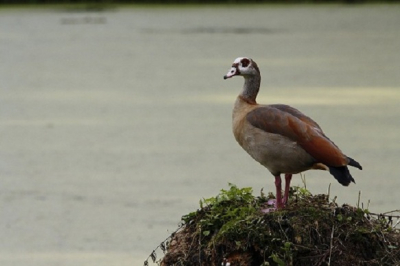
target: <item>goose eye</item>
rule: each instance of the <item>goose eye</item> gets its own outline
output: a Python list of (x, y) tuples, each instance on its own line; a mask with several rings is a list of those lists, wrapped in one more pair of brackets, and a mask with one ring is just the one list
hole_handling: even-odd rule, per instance
[(243, 67), (247, 67), (250, 63), (251, 62), (247, 59), (243, 59), (242, 58), (241, 63)]

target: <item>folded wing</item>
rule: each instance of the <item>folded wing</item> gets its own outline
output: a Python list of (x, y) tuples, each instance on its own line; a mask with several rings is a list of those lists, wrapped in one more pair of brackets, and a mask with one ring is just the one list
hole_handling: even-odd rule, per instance
[(248, 113), (246, 117), (249, 123), (258, 128), (267, 132), (277, 134), (290, 139), (296, 142), (319, 163), (322, 163), (328, 166), (339, 167), (349, 165), (349, 158), (341, 152), (341, 150), (330, 140), (326, 137), (317, 123), (296, 109), (286, 105), (269, 105), (267, 106), (261, 106)]

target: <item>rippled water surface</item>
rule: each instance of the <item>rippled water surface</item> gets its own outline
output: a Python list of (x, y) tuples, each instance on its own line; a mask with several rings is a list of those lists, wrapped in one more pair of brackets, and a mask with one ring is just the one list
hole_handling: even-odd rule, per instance
[[(340, 203), (356, 204), (359, 192), (365, 205), (370, 199), (370, 210), (376, 212), (399, 209), (400, 165), (400, 5), (326, 6), (308, 6), (226, 6), (175, 8), (170, 7), (113, 9), (100, 12), (71, 11), (54, 9), (38, 10), (0, 9), (0, 211), (0, 265), (140, 265), (155, 247), (176, 228), (181, 216), (197, 208), (201, 198), (215, 195), (230, 182), (242, 187), (251, 185), (257, 195), (260, 190), (274, 191), (273, 178), (265, 169), (253, 161), (235, 142), (231, 132), (231, 108), (243, 82), (242, 78), (222, 80), (236, 56), (250, 56), (259, 64), (263, 79), (258, 102), (291, 104), (315, 119), (329, 136), (347, 154), (360, 162), (365, 170), (351, 169), (357, 183), (343, 188), (326, 172), (306, 172), (307, 187), (313, 194), (326, 193), (331, 182), (331, 195), (337, 195)], [(302, 185), (300, 177), (296, 175), (293, 185)]]

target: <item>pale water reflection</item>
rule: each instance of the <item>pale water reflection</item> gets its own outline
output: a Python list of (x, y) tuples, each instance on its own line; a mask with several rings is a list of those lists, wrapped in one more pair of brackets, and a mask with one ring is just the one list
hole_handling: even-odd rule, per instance
[[(303, 88), (299, 87), (293, 90), (293, 94), (299, 93), (301, 97), (288, 97), (287, 92), (288, 89), (283, 93), (275, 88), (268, 88), (264, 87), (257, 98), (257, 102), (261, 104), (276, 103), (283, 103), (294, 106), (309, 105), (338, 105), (368, 105), (372, 106), (375, 105), (396, 104), (400, 103), (400, 88), (333, 88)], [(201, 98), (197, 97), (196, 98), (176, 99), (177, 102), (184, 100), (193, 102), (200, 101), (215, 103), (231, 104), (233, 99), (237, 98), (237, 93), (223, 93), (217, 94), (203, 95)], [(240, 86), (238, 90), (240, 92)]]
[[(307, 186), (313, 193), (325, 193), (332, 182), (331, 195), (337, 195), (340, 203), (356, 204), (359, 190), (363, 202), (371, 201), (370, 209), (377, 212), (399, 209), (400, 105), (400, 5), (366, 5), (349, 7), (340, 5), (301, 6), (224, 6), (173, 8), (118, 8), (101, 12), (67, 12), (59, 10), (21, 10), (5, 9), (0, 11), (0, 208), (2, 216), (0, 220), (0, 265), (140, 265), (152, 250), (175, 229), (182, 215), (197, 208), (200, 198), (213, 196), (230, 182), (242, 187), (251, 185), (255, 192), (273, 190), (273, 178), (235, 143), (231, 130), (231, 109), (244, 81), (240, 77), (225, 82), (222, 77), (237, 56), (250, 56), (259, 64), (262, 74), (262, 86), (258, 102), (263, 103), (285, 103), (293, 105), (315, 119), (333, 141), (363, 165), (364, 171), (351, 170), (357, 183), (346, 188), (337, 183), (327, 172), (306, 172)], [(302, 185), (298, 176), (293, 179), (294, 185)]]

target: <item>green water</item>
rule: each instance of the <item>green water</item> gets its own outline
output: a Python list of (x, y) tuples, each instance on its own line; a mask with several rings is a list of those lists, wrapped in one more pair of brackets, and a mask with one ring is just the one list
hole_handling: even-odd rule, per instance
[[(356, 204), (359, 191), (365, 204), (370, 200), (370, 211), (380, 212), (399, 209), (400, 103), (400, 5), (375, 5), (353, 6), (330, 5), (315, 6), (280, 6), (164, 8), (142, 8), (116, 9), (100, 12), (70, 12), (54, 9), (15, 10), (9, 9), (0, 11), (0, 198), (0, 235), (7, 240), (0, 243), (0, 265), (139, 265), (156, 246), (176, 228), (181, 216), (197, 208), (199, 199), (214, 196), (230, 182), (242, 187), (251, 186), (256, 191), (274, 191), (273, 178), (265, 169), (256, 163), (235, 143), (231, 130), (231, 108), (244, 80), (240, 78), (223, 81), (224, 76), (237, 56), (250, 56), (258, 63), (262, 74), (262, 86), (259, 97), (259, 103), (285, 103), (295, 106), (316, 120), (332, 140), (348, 155), (358, 160), (364, 167), (363, 171), (351, 169), (357, 184), (344, 188), (326, 172), (306, 172), (307, 188), (316, 194), (325, 193), (331, 183), (331, 195), (337, 195), (340, 203)], [(301, 185), (301, 179), (297, 175), (292, 184)]]

